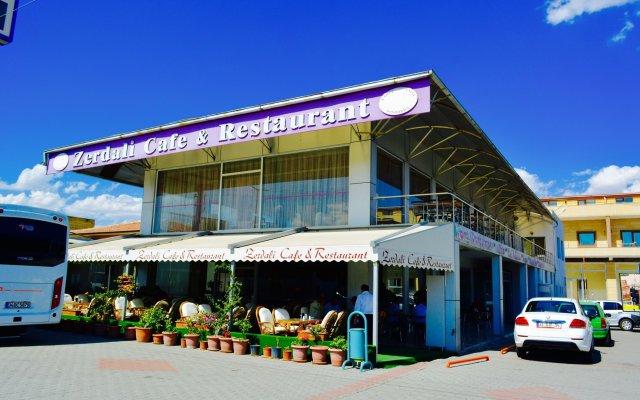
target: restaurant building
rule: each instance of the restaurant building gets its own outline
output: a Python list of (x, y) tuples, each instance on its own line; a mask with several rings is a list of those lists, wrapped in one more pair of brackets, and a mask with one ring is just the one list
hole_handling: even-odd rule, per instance
[(48, 174), (71, 171), (144, 188), (140, 234), (73, 245), (69, 252), (70, 264), (134, 270), (140, 284), (159, 288), (168, 296), (202, 297), (209, 291), (215, 292), (222, 277), (216, 275), (218, 262), (229, 262), (243, 284), (243, 297), (254, 304), (272, 307), (335, 297), (341, 302), (359, 294), (361, 284), (368, 283), (374, 294), (373, 343), (395, 340), (379, 317), (393, 302), (410, 321), (415, 294), (426, 292), (426, 322), (420, 344), (455, 351), (508, 332), (516, 314), (531, 295), (564, 295), (564, 262), (561, 257), (562, 224), (539, 200), (433, 71), (429, 71), (159, 126), (47, 151), (44, 156)]

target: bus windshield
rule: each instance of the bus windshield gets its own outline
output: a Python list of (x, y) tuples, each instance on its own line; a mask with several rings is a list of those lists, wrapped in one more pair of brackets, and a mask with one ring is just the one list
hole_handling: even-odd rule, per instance
[(0, 264), (4, 265), (52, 267), (60, 264), (65, 261), (66, 252), (67, 230), (66, 226), (50, 222), (16, 217), (17, 218), (0, 218)]

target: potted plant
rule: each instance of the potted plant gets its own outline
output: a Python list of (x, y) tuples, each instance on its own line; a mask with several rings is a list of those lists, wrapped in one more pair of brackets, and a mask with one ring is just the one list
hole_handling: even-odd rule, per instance
[(95, 321), (93, 333), (99, 336), (107, 336), (108, 319), (114, 314), (114, 308), (112, 299), (113, 295), (113, 291), (105, 291), (107, 292), (97, 293), (94, 295), (87, 312), (88, 316)]
[(272, 356), (272, 347), (268, 346), (263, 348), (263, 353), (262, 357), (269, 358), (273, 357)]
[(198, 342), (200, 335), (199, 331), (200, 329), (198, 322), (198, 318), (195, 316), (189, 317), (191, 318), (186, 318), (185, 321), (188, 333), (182, 336), (186, 342), (186, 348), (193, 349), (198, 348)]
[(334, 366), (340, 367), (346, 359), (346, 356), (348, 344), (346, 338), (343, 336), (338, 336), (333, 339), (329, 345), (329, 350), (331, 365)]
[(311, 334), (307, 331), (303, 331), (298, 334), (297, 339), (292, 342), (291, 346), (293, 358), (293, 361), (298, 362), (307, 362), (307, 355), (309, 348), (309, 342), (311, 338)]
[(206, 338), (208, 342), (208, 350), (213, 351), (220, 351), (220, 334), (224, 320), (218, 317), (218, 315), (213, 313), (209, 314), (203, 314), (201, 320), (202, 325), (206, 327), (209, 334)]
[[(327, 359), (327, 354), (328, 346), (320, 345), (317, 344), (310, 347), (312, 358), (312, 363), (318, 365), (322, 365), (327, 364), (326, 357)], [(319, 342), (323, 337), (327, 333), (322, 326), (318, 324), (309, 327), (309, 331), (313, 337), (315, 342)]]
[(162, 335), (160, 334), (165, 326), (165, 319), (166, 315), (164, 310), (159, 307), (153, 307), (145, 310), (140, 317), (140, 327), (136, 327), (136, 340), (139, 342), (147, 342), (151, 341), (153, 333), (157, 335), (154, 341), (157, 344), (162, 344)]
[(172, 322), (170, 317), (166, 315), (165, 320), (165, 324), (164, 329), (162, 332), (164, 345), (169, 346), (173, 346), (177, 344), (178, 333), (177, 328)]
[(249, 339), (246, 338), (246, 334), (250, 331), (251, 327), (251, 322), (246, 319), (240, 319), (242, 320), (235, 321), (234, 325), (239, 331), (245, 335), (245, 338), (233, 338), (233, 345), (234, 353), (238, 355), (242, 355), (247, 354), (247, 350), (249, 346)]
[(121, 333), (121, 328), (117, 320), (113, 319), (109, 319), (108, 324), (108, 329), (107, 327), (109, 337), (114, 338), (119, 337)]
[(276, 337), (276, 346), (272, 347), (271, 350), (271, 354), (272, 358), (276, 359), (280, 359), (282, 354), (282, 347), (280, 347), (279, 341), (279, 337)]
[(220, 342), (220, 352), (229, 353), (233, 353), (233, 340), (230, 335), (230, 333), (228, 330), (224, 330), (223, 335), (219, 338)]

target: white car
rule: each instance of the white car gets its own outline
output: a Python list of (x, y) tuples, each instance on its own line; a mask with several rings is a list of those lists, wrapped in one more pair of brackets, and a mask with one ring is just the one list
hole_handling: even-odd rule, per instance
[(569, 298), (538, 297), (529, 300), (522, 311), (515, 319), (514, 335), (517, 357), (526, 358), (529, 350), (538, 349), (581, 351), (587, 361), (592, 361), (594, 348), (593, 329), (590, 321), (577, 300)]

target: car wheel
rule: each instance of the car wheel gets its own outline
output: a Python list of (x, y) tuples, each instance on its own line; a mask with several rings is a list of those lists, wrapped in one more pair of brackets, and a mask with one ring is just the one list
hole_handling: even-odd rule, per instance
[(619, 326), (622, 330), (627, 331), (631, 331), (633, 328), (633, 323), (630, 319), (626, 318), (624, 318), (619, 321)]
[(613, 343), (611, 336), (611, 332), (609, 331), (605, 339), (604, 344), (606, 347), (610, 347), (614, 344)]
[(516, 348), (516, 353), (519, 358), (526, 359), (527, 357), (527, 352), (524, 348), (520, 347), (522, 348)]
[(591, 346), (589, 351), (587, 352), (582, 353), (582, 357), (584, 361), (585, 362), (591, 364), (595, 363), (594, 362), (594, 341), (592, 340)]

